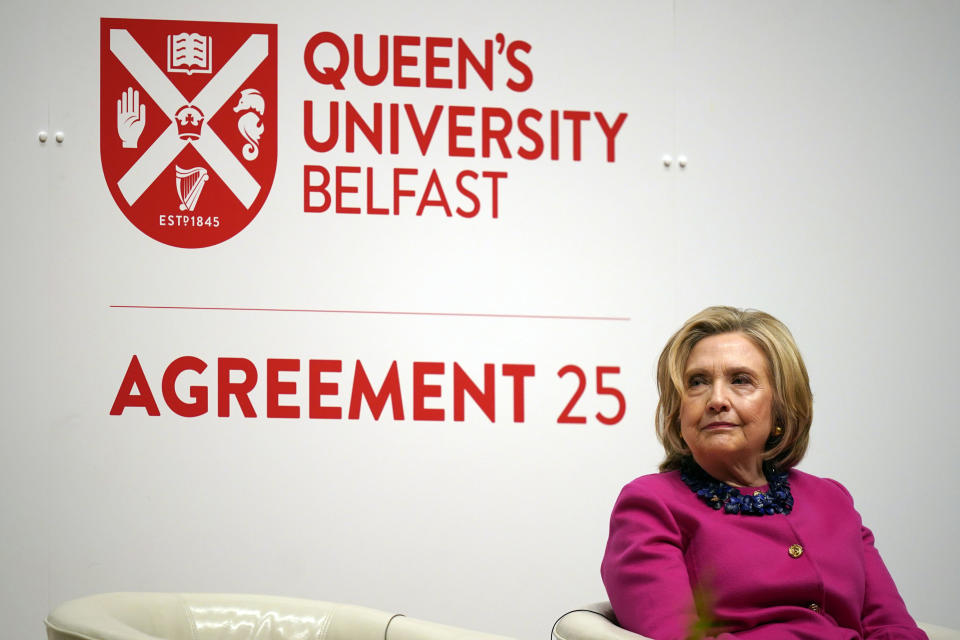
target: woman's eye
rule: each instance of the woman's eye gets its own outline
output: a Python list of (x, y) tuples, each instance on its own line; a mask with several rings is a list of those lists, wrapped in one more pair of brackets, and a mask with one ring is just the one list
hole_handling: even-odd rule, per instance
[(734, 376), (732, 380), (733, 384), (750, 384), (751, 381), (748, 376), (744, 375), (738, 375)]
[(699, 386), (705, 383), (705, 382), (702, 376), (694, 376), (688, 381), (688, 386), (692, 388), (693, 387)]

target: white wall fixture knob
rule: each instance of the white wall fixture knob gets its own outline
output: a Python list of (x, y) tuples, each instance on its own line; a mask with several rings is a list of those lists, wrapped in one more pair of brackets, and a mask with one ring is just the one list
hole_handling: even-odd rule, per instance
[(679, 155), (677, 159), (678, 164), (680, 168), (684, 168), (687, 166), (688, 160), (686, 156), (684, 155)]
[(671, 155), (667, 154), (666, 154), (662, 156), (662, 162), (664, 166), (669, 168), (671, 165), (673, 160)]
[(55, 134), (55, 138), (58, 143), (62, 143), (64, 140), (64, 132), (58, 130)]
[(45, 143), (48, 139), (48, 132), (46, 131), (40, 131), (38, 134), (38, 138), (41, 143)]

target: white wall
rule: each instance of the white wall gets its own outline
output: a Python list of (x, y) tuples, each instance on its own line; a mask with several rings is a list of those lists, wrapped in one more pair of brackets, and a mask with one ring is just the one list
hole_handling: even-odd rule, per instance
[[(579, 6), (454, 3), (341, 5), (172, 2), (163, 7), (116, 2), (8, 4), (3, 45), (5, 102), (3, 298), (5, 302), (2, 477), (2, 616), (16, 637), (40, 637), (44, 612), (66, 598), (114, 590), (263, 592), (351, 602), (524, 638), (540, 638), (563, 610), (604, 596), (598, 573), (610, 507), (622, 483), (654, 470), (660, 455), (652, 430), (654, 361), (665, 339), (684, 319), (707, 304), (750, 306), (773, 312), (793, 329), (810, 368), (816, 401), (812, 447), (801, 468), (847, 484), (915, 617), (960, 627), (954, 606), (960, 563), (951, 551), (956, 530), (958, 424), (951, 407), (960, 344), (950, 322), (960, 309), (956, 169), (960, 8), (955, 3), (717, 3), (680, 1)], [(251, 226), (220, 245), (191, 251), (162, 245), (138, 231), (117, 209), (99, 167), (99, 21), (102, 16), (277, 23), (279, 38), (279, 161), (270, 196)], [(304, 99), (484, 106), (628, 112), (613, 164), (602, 160), (602, 138), (585, 134), (583, 162), (459, 159), (434, 150), (426, 157), (310, 152), (302, 138)], [(407, 419), (311, 420), (176, 417), (159, 398), (163, 368), (181, 355), (250, 358), (265, 377), (266, 358), (342, 358), (341, 389), (348, 388), (355, 359), (379, 376), (394, 359), (400, 367)], [(325, 29), (340, 34), (446, 36), (477, 43), (498, 33), (530, 42), (534, 84), (528, 92), (380, 87), (334, 93), (310, 80), (302, 62), (309, 36)], [(369, 165), (384, 171), (409, 164), (455, 173), (462, 168), (506, 170), (499, 219), (305, 214), (302, 203), (302, 165)], [(411, 420), (412, 361), (460, 362), (475, 377), (485, 364), (534, 363), (523, 424), (512, 422), (509, 380), (499, 376), (495, 424), (468, 402), (465, 422)], [(628, 410), (616, 426), (556, 424), (575, 382), (556, 373), (567, 364), (617, 367)], [(124, 309), (110, 305), (141, 305), (409, 311), (623, 318), (629, 320)], [(126, 366), (136, 353), (162, 406), (159, 418), (134, 409), (108, 416)], [(592, 378), (577, 412), (612, 412), (611, 400), (595, 397)], [(442, 377), (443, 395), (428, 405), (452, 410), (450, 378)], [(64, 144), (36, 139), (40, 129), (65, 131)], [(687, 168), (661, 164), (663, 154), (689, 156)], [(300, 372), (297, 402), (306, 407), (307, 375)], [(253, 398), (259, 411), (265, 406), (262, 382)]]
[(50, 194), (47, 172), (49, 153), (37, 144), (37, 131), (48, 128), (47, 120), (49, 67), (42, 49), (29, 64), (16, 64), (28, 51), (37, 51), (36, 43), (50, 39), (44, 4), (11, 3), (4, 8), (7, 25), (0, 47), (3, 57), (3, 86), (18, 88), (17, 100), (5, 100), (0, 125), (5, 143), (2, 164), (4, 207), (0, 277), (4, 310), (2, 349), (5, 361), (1, 372), (2, 435), (0, 439), (0, 539), (0, 566), (4, 567), (0, 581), (0, 609), (4, 618), (12, 623), (10, 636), (41, 637), (43, 617), (48, 609), (49, 469), (49, 435), (53, 414), (45, 409), (52, 389), (46, 379), (51, 368), (50, 351), (43, 345), (54, 328), (48, 291), (53, 273), (49, 270)]

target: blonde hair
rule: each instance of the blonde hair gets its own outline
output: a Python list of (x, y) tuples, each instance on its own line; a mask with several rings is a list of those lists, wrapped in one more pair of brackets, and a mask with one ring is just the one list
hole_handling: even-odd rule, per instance
[(761, 311), (723, 306), (715, 306), (707, 308), (690, 318), (668, 341), (659, 358), (657, 372), (659, 399), (656, 411), (656, 432), (666, 454), (660, 466), (661, 471), (679, 469), (683, 461), (692, 455), (681, 434), (679, 413), (685, 387), (683, 374), (689, 355), (696, 344), (705, 337), (728, 333), (741, 333), (754, 342), (766, 356), (773, 387), (773, 424), (783, 430), (779, 436), (771, 434), (763, 458), (783, 470), (793, 467), (802, 459), (808, 445), (812, 414), (812, 398), (807, 371), (798, 348), (790, 332), (784, 324), (769, 314)]

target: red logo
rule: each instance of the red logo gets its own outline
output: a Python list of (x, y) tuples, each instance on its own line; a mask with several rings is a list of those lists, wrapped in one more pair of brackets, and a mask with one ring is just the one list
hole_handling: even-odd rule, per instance
[(240, 232), (258, 214), (272, 185), (277, 163), (277, 26), (265, 24), (172, 21), (105, 18), (101, 20), (101, 112), (100, 143), (103, 172), (112, 195), (125, 216), (146, 235), (171, 246), (197, 248), (218, 244)]

